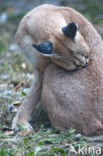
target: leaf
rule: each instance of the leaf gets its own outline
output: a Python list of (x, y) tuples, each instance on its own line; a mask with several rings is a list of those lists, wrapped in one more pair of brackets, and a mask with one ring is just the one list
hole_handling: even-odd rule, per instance
[(18, 133), (21, 135), (26, 136), (32, 132), (32, 130), (22, 130)]
[(25, 92), (21, 92), (22, 97), (23, 96), (27, 96)]
[(27, 156), (34, 156), (34, 152), (30, 152), (25, 155)]
[(74, 134), (75, 133), (75, 129), (70, 128), (68, 132), (71, 134)]
[(5, 133), (3, 134), (8, 135), (14, 135), (14, 131), (5, 131)]
[(39, 141), (38, 144), (39, 146), (44, 145), (44, 142), (43, 141)]
[(40, 152), (42, 148), (39, 146), (38, 145), (35, 149), (35, 156), (39, 153), (39, 150)]
[(21, 103), (21, 101), (17, 100), (19, 101), (15, 101), (14, 100), (13, 105), (20, 105)]
[(41, 140), (43, 143), (48, 144), (52, 144), (56, 142), (56, 139), (52, 138), (45, 138)]
[(24, 124), (23, 124), (20, 122), (17, 123), (20, 130), (24, 130), (25, 132)]

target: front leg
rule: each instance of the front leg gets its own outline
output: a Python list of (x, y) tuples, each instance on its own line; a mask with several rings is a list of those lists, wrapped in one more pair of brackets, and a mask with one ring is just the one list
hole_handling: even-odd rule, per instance
[(28, 130), (28, 129), (32, 129), (32, 127), (29, 123), (29, 121), (28, 123), (31, 114), (33, 110), (34, 110), (40, 99), (42, 87), (42, 81), (43, 73), (37, 70), (35, 72), (34, 80), (31, 87), (30, 91), (28, 95), (21, 106), (20, 107), (16, 115), (13, 120), (12, 125), (12, 129), (13, 129), (17, 130), (18, 128), (18, 122), (22, 123), (24, 126), (24, 128)]

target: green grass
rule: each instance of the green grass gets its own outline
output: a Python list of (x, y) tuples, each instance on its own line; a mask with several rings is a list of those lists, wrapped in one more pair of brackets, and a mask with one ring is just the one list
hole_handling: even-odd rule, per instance
[(94, 24), (98, 24), (103, 23), (103, 1), (101, 0), (99, 0), (94, 2), (94, 0), (81, 0), (81, 3), (83, 7), (78, 7), (80, 6), (74, 3), (73, 2), (70, 6), (72, 7), (83, 14), (84, 16)]
[[(74, 146), (75, 150), (78, 150), (79, 145), (82, 147), (86, 145), (87, 145), (87, 141), (86, 141), (85, 137), (81, 136), (80, 138), (77, 138), (75, 134), (75, 130), (71, 128), (68, 132), (59, 132), (58, 130), (52, 129), (40, 129), (40, 131), (36, 132), (34, 132), (26, 136), (20, 135), (17, 136), (17, 141), (13, 142), (14, 141), (8, 141), (5, 136), (1, 137), (0, 146), (0, 156), (16, 156), (16, 153), (20, 153), (25, 155), (23, 156), (56, 156), (54, 155), (62, 156), (66, 156), (70, 149), (70, 144)], [(2, 138), (3, 140), (2, 142)]]
[(6, 149), (8, 148), (2, 147), (1, 146), (0, 152), (0, 156), (15, 156), (15, 153), (14, 155), (12, 150), (10, 150)]
[(102, 22), (102, 17), (101, 19), (99, 15), (102, 14), (103, 17), (103, 4), (102, 0), (99, 0), (94, 2), (94, 0), (82, 0), (82, 2), (83, 2), (85, 6), (84, 15), (88, 17), (86, 18), (89, 18), (94, 24), (98, 24)]

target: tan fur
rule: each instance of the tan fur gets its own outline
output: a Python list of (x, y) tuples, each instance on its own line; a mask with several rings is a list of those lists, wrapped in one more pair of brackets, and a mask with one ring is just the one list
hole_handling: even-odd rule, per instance
[(64, 15), (67, 22), (68, 22), (68, 18), (76, 22), (79, 26), (79, 30), (80, 32), (83, 36), (86, 41), (86, 42), (90, 49), (90, 58), (88, 66), (84, 69), (74, 72), (68, 72), (62, 69), (56, 65), (52, 63), (52, 64), (48, 66), (47, 70), (45, 72), (43, 85), (42, 96), (42, 101), (48, 113), (50, 119), (53, 126), (61, 130), (67, 130), (72, 127), (73, 128), (75, 128), (78, 133), (81, 133), (85, 135), (99, 135), (103, 134), (103, 42), (101, 38), (94, 28), (93, 27), (83, 16), (79, 14), (75, 11), (73, 9), (65, 8), (64, 11)]
[[(57, 64), (63, 68), (69, 70), (73, 70), (84, 65), (88, 62), (88, 58), (90, 53), (90, 49), (94, 50), (95, 43), (99, 42), (98, 38), (99, 38), (98, 34), (96, 34), (98, 39), (91, 43), (90, 42), (92, 38), (94, 41), (94, 32), (95, 32), (94, 28), (92, 28), (91, 24), (80, 14), (73, 9), (71, 8), (54, 6), (50, 5), (42, 5), (42, 6), (35, 8), (32, 10), (25, 16), (24, 17), (20, 23), (19, 27), (16, 34), (16, 40), (27, 60), (31, 63), (34, 70), (34, 81), (31, 87), (30, 93), (29, 94), (21, 106), (16, 116), (13, 121), (12, 126), (13, 129), (17, 128), (17, 124), (18, 122), (22, 122), (28, 130), (31, 127), (28, 121), (31, 113), (40, 99), (41, 95), (42, 84), (43, 76), (45, 69), (51, 62), (53, 62)], [(51, 41), (53, 45), (53, 50), (52, 55), (48, 56), (43, 55), (41, 54), (35, 49), (32, 46), (33, 43), (37, 44), (41, 42), (45, 42), (46, 41)], [(74, 41), (72, 40), (68, 37), (64, 35), (61, 29), (65, 26), (71, 22), (75, 22), (78, 26), (78, 30)], [(93, 34), (88, 34), (88, 29), (92, 29)], [(96, 47), (94, 51), (98, 51), (98, 47)]]

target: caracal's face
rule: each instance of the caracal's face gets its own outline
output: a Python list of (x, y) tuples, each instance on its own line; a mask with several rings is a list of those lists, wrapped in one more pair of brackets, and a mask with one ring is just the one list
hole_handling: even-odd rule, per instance
[(77, 25), (73, 22), (71, 23), (70, 23), (66, 26), (62, 28), (60, 33), (53, 37), (51, 41), (48, 41), (34, 46), (41, 54), (47, 57), (50, 57), (52, 61), (62, 67), (67, 70), (73, 70), (87, 66), (89, 59), (89, 48), (86, 43), (86, 42), (83, 37), (78, 30), (78, 29)]
[(58, 59), (52, 58), (53, 61), (57, 64), (68, 70), (73, 70), (79, 68), (84, 67), (88, 64), (89, 58), (89, 48), (86, 43), (82, 35), (78, 32), (77, 33), (74, 39), (69, 38), (68, 36), (64, 36), (63, 33), (60, 38), (61, 39), (57, 39), (54, 44), (55, 44), (54, 49), (54, 53), (58, 53), (58, 54), (60, 57), (60, 59)]

